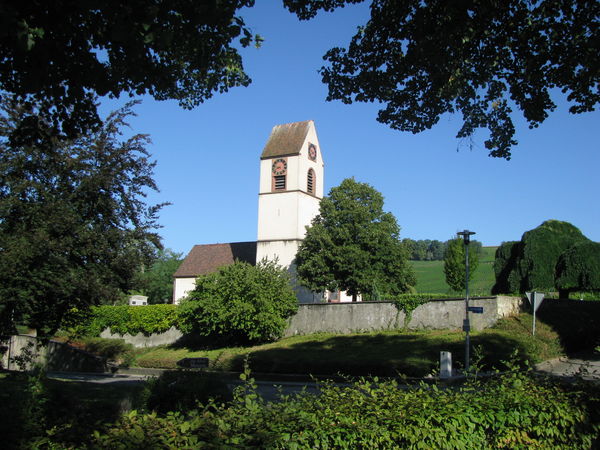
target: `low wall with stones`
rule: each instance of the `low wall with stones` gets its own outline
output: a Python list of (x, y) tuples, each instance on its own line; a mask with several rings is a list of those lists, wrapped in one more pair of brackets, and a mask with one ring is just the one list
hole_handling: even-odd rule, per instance
[(127, 343), (129, 343), (138, 348), (147, 347), (151, 347), (170, 344), (175, 342), (180, 339), (183, 335), (180, 331), (173, 327), (163, 333), (157, 333), (146, 336), (141, 333), (135, 335), (127, 334), (123, 335), (119, 334), (113, 334), (110, 329), (106, 329), (101, 333), (100, 337), (105, 338), (122, 339)]
[[(404, 325), (405, 314), (395, 307), (393, 302), (378, 302), (330, 303), (300, 304), (296, 315), (289, 319), (289, 323), (284, 336), (302, 335), (322, 332), (345, 333), (401, 329)], [(462, 328), (465, 311), (464, 299), (445, 299), (443, 300), (433, 300), (418, 307), (414, 310), (407, 328), (412, 330), (429, 329), (458, 329)], [(497, 296), (499, 297), (482, 297), (470, 299), (470, 306), (483, 306), (483, 314), (470, 314), (472, 330), (479, 330), (493, 326), (499, 318), (510, 316), (519, 312), (522, 302), (522, 298)], [(123, 335), (111, 333), (109, 329), (102, 332), (101, 337), (108, 338), (122, 339), (136, 347), (148, 347), (173, 343), (182, 337), (182, 332), (172, 327), (168, 332), (146, 336), (140, 333), (134, 336), (127, 334)]]
[[(301, 335), (322, 332), (345, 333), (390, 330), (402, 328), (404, 324), (405, 314), (397, 309), (392, 301), (379, 302), (329, 303), (300, 305), (297, 314), (291, 318), (284, 336)], [(458, 329), (462, 328), (465, 312), (464, 299), (446, 299), (442, 300), (432, 300), (418, 307), (413, 311), (412, 316), (407, 328), (411, 330), (434, 329)], [(493, 326), (499, 318), (505, 317), (518, 313), (522, 304), (522, 298), (498, 296), (499, 297), (483, 297), (470, 299), (470, 306), (483, 307), (483, 314), (469, 313), (472, 330), (479, 330)]]
[(105, 372), (107, 368), (105, 359), (56, 341), (50, 341), (44, 345), (35, 337), (27, 335), (16, 335), (0, 339), (0, 346), (2, 350), (0, 365), (3, 369), (19, 371), (30, 370), (37, 364), (44, 366), (48, 371), (75, 372)]

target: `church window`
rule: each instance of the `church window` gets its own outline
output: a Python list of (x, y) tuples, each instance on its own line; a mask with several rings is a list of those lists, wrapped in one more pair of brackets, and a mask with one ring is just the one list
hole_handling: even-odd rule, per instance
[(274, 177), (274, 190), (285, 190), (286, 188), (286, 176), (284, 175), (277, 175), (275, 176)]
[(314, 195), (315, 193), (315, 175), (313, 170), (312, 168), (308, 170), (307, 181), (307, 192)]

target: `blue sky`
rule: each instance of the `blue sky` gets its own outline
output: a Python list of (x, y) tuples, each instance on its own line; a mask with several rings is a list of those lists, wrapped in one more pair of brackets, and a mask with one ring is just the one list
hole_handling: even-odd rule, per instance
[[(182, 110), (175, 102), (158, 102), (147, 97), (136, 109), (138, 116), (130, 121), (133, 133), (150, 133), (153, 144), (148, 148), (157, 162), (155, 178), (162, 192), (148, 196), (149, 203), (172, 202), (161, 213), (163, 244), (169, 248), (186, 254), (194, 244), (256, 240), (259, 166), (259, 156), (274, 125), (311, 119), (315, 122), (325, 163), (325, 193), (348, 177), (371, 184), (386, 197), (385, 209), (395, 215), (401, 227), (401, 238), (447, 240), (466, 227), (476, 232), (475, 238), (488, 245), (519, 239), (523, 233), (550, 218), (572, 222), (591, 240), (600, 241), (600, 156), (598, 138), (600, 112), (571, 116), (564, 103), (537, 129), (529, 130), (519, 113), (515, 113), (518, 142), (510, 161), (488, 157), (483, 144), (485, 133), (476, 134), (472, 150), (454, 138), (461, 124), (460, 116), (444, 116), (433, 129), (416, 135), (392, 130), (376, 121), (377, 104), (352, 104), (325, 101), (327, 91), (317, 71), (323, 65), (322, 56), (330, 47), (346, 45), (358, 26), (367, 20), (368, 8), (364, 5), (348, 7), (304, 23), (282, 8), (280, 1), (258, 1), (254, 8), (243, 11), (247, 24), (265, 39), (261, 49), (243, 49), (245, 69), (254, 81), (248, 88), (236, 88), (225, 94), (218, 95), (191, 111)], [(103, 102), (104, 112), (126, 102), (122, 100)]]

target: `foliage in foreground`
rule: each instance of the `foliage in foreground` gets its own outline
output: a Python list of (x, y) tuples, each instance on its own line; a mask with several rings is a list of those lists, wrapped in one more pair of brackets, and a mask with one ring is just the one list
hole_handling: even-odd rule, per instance
[(516, 373), (510, 373), (484, 382), (475, 380), (457, 388), (442, 388), (426, 385), (400, 389), (395, 381), (362, 380), (346, 388), (327, 383), (321, 386), (321, 395), (305, 393), (293, 396), (283, 396), (280, 402), (265, 402), (257, 394), (252, 380), (237, 390), (233, 403), (226, 405), (210, 404), (184, 415), (177, 412), (161, 416), (155, 413), (143, 414), (133, 411), (125, 415), (115, 424), (93, 434), (94, 446), (101, 448), (140, 448), (193, 447), (204, 445), (208, 448), (238, 447), (269, 448), (499, 448), (527, 447), (548, 448), (591, 448), (598, 443), (600, 395), (597, 385), (566, 386)]
[(287, 319), (297, 311), (298, 306), (296, 297), (291, 286), (288, 272), (273, 261), (263, 260), (255, 266), (238, 260), (233, 264), (222, 267), (216, 272), (200, 276), (196, 281), (196, 286), (179, 308), (179, 328), (182, 332), (199, 336), (214, 336), (239, 343), (270, 341), (281, 337), (287, 325)]
[[(339, 100), (347, 104), (354, 102), (375, 103), (381, 107), (376, 120), (402, 131), (421, 132), (434, 126), (445, 113), (461, 113), (463, 120), (457, 138), (471, 138), (479, 127), (490, 132), (484, 144), (491, 156), (510, 159), (512, 146), (516, 145), (513, 110), (520, 110), (531, 129), (540, 125), (557, 106), (551, 98), (559, 91), (565, 94), (571, 114), (592, 111), (600, 100), (598, 88), (597, 31), (600, 7), (597, 1), (564, 2), (553, 0), (524, 1), (518, 0), (491, 4), (487, 2), (440, 2), (373, 0), (370, 7), (370, 16), (345, 48), (334, 47), (324, 55), (327, 65), (321, 69), (323, 81), (328, 85), (328, 100)], [(302, 19), (312, 18), (320, 10), (327, 10), (363, 0), (286, 0), (288, 7)]]

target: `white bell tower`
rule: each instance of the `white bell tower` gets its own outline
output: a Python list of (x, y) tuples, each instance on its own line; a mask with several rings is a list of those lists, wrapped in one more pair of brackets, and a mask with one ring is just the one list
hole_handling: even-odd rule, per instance
[[(305, 235), (305, 228), (319, 212), (319, 203), (323, 196), (324, 166), (321, 151), (313, 120), (275, 126), (261, 154), (258, 217), (257, 262), (265, 258), (272, 260), (277, 258), (280, 265), (288, 268), (295, 280), (294, 259), (300, 243)], [(300, 303), (316, 301), (316, 294), (297, 285), (295, 289)]]

